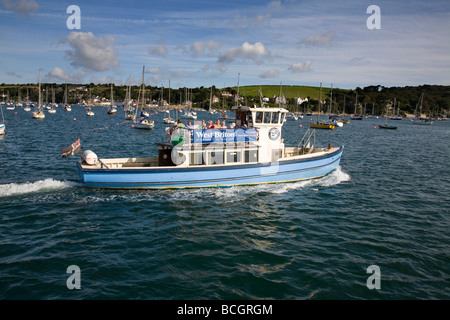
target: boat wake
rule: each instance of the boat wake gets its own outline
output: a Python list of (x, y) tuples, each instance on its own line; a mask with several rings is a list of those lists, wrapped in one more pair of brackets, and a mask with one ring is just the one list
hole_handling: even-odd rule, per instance
[(293, 190), (309, 188), (316, 191), (320, 188), (329, 188), (344, 182), (351, 180), (350, 175), (346, 173), (338, 166), (335, 170), (325, 177), (318, 179), (288, 183), (264, 184), (249, 187), (247, 186), (235, 186), (227, 188), (217, 188), (180, 190), (164, 195), (167, 196), (173, 195), (178, 200), (190, 200), (197, 199), (220, 198), (222, 202), (234, 202), (253, 195), (265, 193), (272, 194), (283, 194)]
[(62, 181), (55, 180), (51, 178), (46, 179), (33, 182), (16, 183), (4, 184), (0, 185), (0, 197), (4, 197), (20, 195), (32, 193), (49, 191), (54, 190), (58, 190), (75, 186), (79, 186), (80, 184), (74, 182)]
[(289, 183), (262, 185), (255, 187), (261, 189), (260, 191), (277, 194), (282, 194), (293, 190), (307, 188), (314, 188), (312, 189), (323, 187), (327, 188), (332, 187), (346, 181), (350, 181), (350, 176), (342, 170), (339, 165), (335, 170), (328, 175), (324, 177), (317, 179)]

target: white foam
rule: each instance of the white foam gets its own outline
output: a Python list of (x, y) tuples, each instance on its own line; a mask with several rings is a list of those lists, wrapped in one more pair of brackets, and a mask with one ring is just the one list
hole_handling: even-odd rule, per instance
[(350, 181), (351, 179), (350, 175), (341, 170), (343, 169), (339, 166), (333, 172), (326, 176), (318, 180), (312, 180), (314, 181), (314, 185), (319, 186), (326, 187), (330, 187), (339, 184), (343, 182)]
[(73, 182), (61, 181), (55, 180), (51, 178), (46, 179), (33, 182), (17, 183), (13, 183), (0, 185), (0, 197), (12, 196), (31, 193), (45, 191), (62, 189), (79, 185)]

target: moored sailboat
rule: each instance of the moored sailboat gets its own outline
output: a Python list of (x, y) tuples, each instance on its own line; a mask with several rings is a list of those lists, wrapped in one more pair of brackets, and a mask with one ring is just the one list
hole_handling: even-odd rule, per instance
[(39, 79), (38, 92), (39, 90), (38, 97), (38, 107), (36, 111), (32, 112), (32, 114), (33, 118), (38, 119), (44, 119), (45, 117), (45, 115), (42, 109), (41, 87), (41, 83), (40, 70), (39, 72)]
[(0, 105), (0, 109), (2, 117), (2, 121), (0, 123), (0, 135), (1, 135), (5, 134), (6, 124), (6, 122), (4, 118), (3, 109), (1, 103)]
[[(384, 129), (397, 130), (397, 127), (396, 126), (392, 126), (387, 124), (388, 120), (388, 105), (386, 105), (386, 112), (384, 125), (379, 125), (379, 127), (380, 129)], [(394, 111), (395, 109), (395, 108), (394, 106)], [(394, 105), (395, 106), (395, 102)]]
[(317, 121), (315, 122), (310, 122), (310, 128), (320, 129), (324, 129), (333, 130), (335, 127), (336, 126), (332, 123), (328, 123), (321, 121), (319, 121), (319, 118), (321, 106), (321, 97), (322, 87), (322, 83), (320, 84), (319, 103), (317, 117)]
[[(415, 117), (411, 119), (412, 123), (416, 125), (432, 125), (433, 123), (433, 121), (427, 118), (423, 118), (421, 117), (422, 113), (423, 95), (423, 93), (422, 93), (418, 103), (416, 104), (415, 113), (414, 111)], [(420, 108), (419, 109), (419, 110), (416, 109)]]
[[(153, 121), (148, 118), (149, 115), (144, 114), (145, 102), (145, 85), (144, 78), (145, 66), (143, 67), (142, 76), (142, 102), (141, 109), (140, 120), (135, 120), (133, 127), (137, 129), (145, 129), (150, 130), (148, 129), (153, 129), (155, 125)], [(136, 113), (139, 109), (140, 108), (136, 108)], [(135, 119), (138, 118), (136, 114)]]

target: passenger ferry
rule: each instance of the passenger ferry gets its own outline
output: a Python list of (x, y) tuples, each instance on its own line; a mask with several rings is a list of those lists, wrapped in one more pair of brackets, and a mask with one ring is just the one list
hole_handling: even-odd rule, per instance
[(167, 140), (159, 144), (158, 156), (145, 158), (98, 158), (94, 152), (87, 150), (77, 163), (80, 178), (85, 187), (132, 189), (154, 189), (216, 187), (226, 187), (238, 185), (251, 185), (267, 183), (282, 183), (317, 178), (327, 175), (338, 166), (343, 152), (344, 146), (319, 148), (314, 145), (316, 131), (308, 129), (298, 146), (285, 146), (282, 136), (282, 128), (286, 120), (286, 115), (289, 111), (283, 108), (273, 108), (237, 106), (232, 108), (235, 113), (234, 129), (195, 129), (172, 127), (166, 135)]

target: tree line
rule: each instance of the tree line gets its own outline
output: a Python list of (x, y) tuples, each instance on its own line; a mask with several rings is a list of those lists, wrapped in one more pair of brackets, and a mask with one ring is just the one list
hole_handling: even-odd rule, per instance
[[(318, 112), (319, 107), (321, 112), (340, 113), (351, 114), (355, 112), (360, 113), (381, 115), (385, 113), (387, 105), (389, 110), (393, 110), (395, 101), (395, 110), (400, 110), (400, 114), (413, 113), (418, 105), (421, 95), (423, 94), (422, 112), (429, 115), (448, 115), (450, 104), (450, 86), (432, 85), (397, 87), (386, 87), (379, 85), (374, 85), (362, 88), (358, 87), (352, 90), (344, 89), (332, 89), (329, 93), (323, 94), (321, 100), (307, 96), (308, 100), (299, 106), (294, 98), (287, 98), (284, 106), (291, 111), (310, 113)], [(234, 97), (237, 93), (236, 88), (229, 87), (225, 88), (210, 87), (186, 88), (169, 88), (153, 86), (145, 86), (145, 94), (146, 102), (165, 100), (169, 105), (178, 105), (190, 100), (194, 108), (208, 109), (210, 104), (211, 89), (213, 96), (218, 97), (218, 102), (212, 104), (212, 108), (228, 110), (237, 103)], [(61, 104), (64, 100), (64, 94), (67, 86), (68, 94), (68, 103), (74, 104), (86, 101), (93, 97), (109, 99), (111, 91), (111, 84), (67, 84), (46, 83), (41, 84), (43, 101), (48, 97), (50, 103), (54, 90), (55, 102)], [(25, 101), (27, 93), (30, 101), (38, 101), (38, 84), (9, 85), (2, 83), (0, 87), (4, 102), (8, 96), (11, 101), (18, 101), (20, 93), (20, 100)], [(121, 86), (113, 85), (113, 94), (115, 102), (125, 100), (127, 89), (126, 85)], [(260, 99), (256, 92), (241, 97), (240, 104), (253, 105), (260, 105)], [(131, 86), (131, 98), (137, 100), (140, 96), (141, 86)], [(232, 96), (222, 97), (222, 91), (230, 92)], [(275, 102), (272, 98), (266, 106), (276, 106)]]

